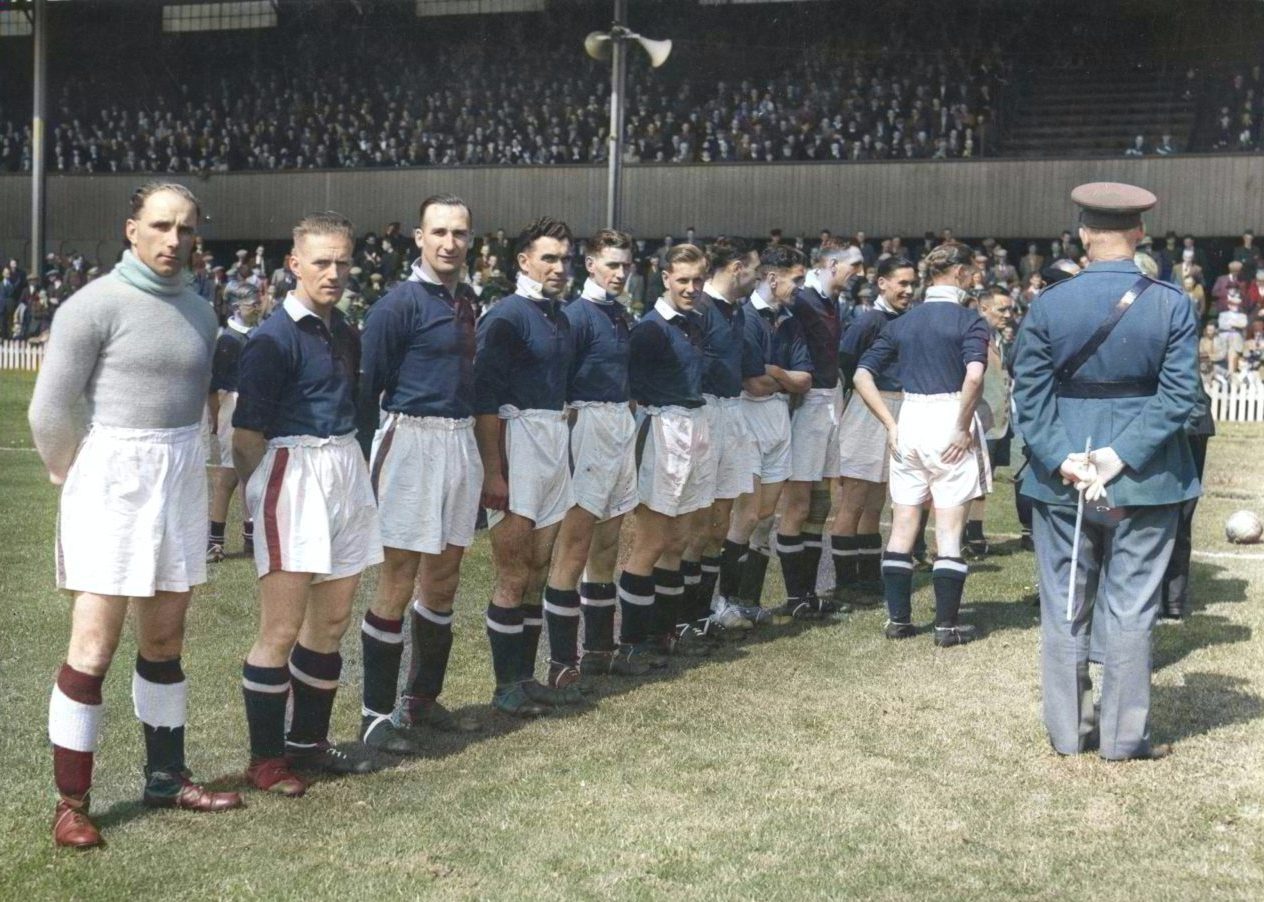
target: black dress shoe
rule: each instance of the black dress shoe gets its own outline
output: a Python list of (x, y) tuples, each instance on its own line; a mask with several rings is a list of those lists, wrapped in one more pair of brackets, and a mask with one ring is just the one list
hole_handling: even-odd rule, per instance
[(383, 769), (391, 764), (368, 745), (358, 742), (337, 745), (327, 742), (322, 742), (313, 748), (299, 750), (289, 747), (287, 756), (292, 770), (300, 772), (318, 772), (336, 775), (356, 775), (372, 773)]
[(1172, 746), (1167, 743), (1151, 744), (1148, 749), (1140, 753), (1122, 758), (1105, 758), (1104, 760), (1112, 762), (1135, 761), (1147, 761), (1160, 760), (1169, 756), (1172, 752)]
[(956, 624), (948, 627), (934, 626), (934, 643), (936, 647), (952, 647), (966, 644), (979, 638), (979, 634), (975, 626), (963, 624)]

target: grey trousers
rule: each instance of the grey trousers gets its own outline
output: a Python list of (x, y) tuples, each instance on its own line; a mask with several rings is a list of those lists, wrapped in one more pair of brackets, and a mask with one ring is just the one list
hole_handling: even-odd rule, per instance
[[(1077, 568), (1076, 611), (1074, 621), (1066, 621), (1066, 605), (1076, 508), (1035, 502), (1033, 528), (1041, 595), (1041, 662), (1044, 720), (1053, 748), (1061, 754), (1075, 754), (1097, 746), (1105, 759), (1124, 759), (1149, 753), (1149, 718), (1151, 687), (1151, 632), (1158, 613), (1161, 586), (1172, 551), (1180, 513), (1180, 505), (1137, 507), (1114, 529), (1084, 522)], [(1100, 712), (1095, 709), (1089, 672), (1090, 646), (1092, 660), (1103, 665)]]

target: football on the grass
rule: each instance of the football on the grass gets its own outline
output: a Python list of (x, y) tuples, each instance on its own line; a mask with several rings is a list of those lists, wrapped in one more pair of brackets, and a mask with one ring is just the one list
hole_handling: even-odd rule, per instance
[(1246, 510), (1240, 510), (1229, 517), (1225, 524), (1225, 531), (1228, 541), (1235, 544), (1254, 544), (1259, 542), (1264, 531), (1264, 525), (1259, 516), (1252, 511)]

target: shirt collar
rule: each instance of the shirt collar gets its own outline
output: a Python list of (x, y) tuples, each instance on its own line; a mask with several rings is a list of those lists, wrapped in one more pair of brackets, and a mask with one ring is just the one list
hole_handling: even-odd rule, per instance
[(1133, 259), (1127, 259), (1125, 260), (1109, 260), (1090, 262), (1084, 271), (1130, 273), (1141, 274)]
[(873, 308), (893, 316), (899, 316), (900, 312), (887, 302), (885, 298), (880, 295), (874, 300)]
[(283, 308), (294, 322), (298, 322), (307, 317), (313, 317), (320, 319), (318, 315), (306, 307), (296, 296), (293, 292), (290, 292), (283, 303)]
[(961, 289), (954, 286), (944, 285), (938, 286), (931, 286), (927, 288), (924, 298), (924, 302), (928, 303), (937, 302), (948, 302), (956, 304), (960, 304), (964, 295)]
[(611, 304), (617, 302), (617, 296), (610, 294), (597, 284), (592, 278), (588, 278), (585, 282), (581, 294), (582, 297), (595, 303), (602, 304)]
[(247, 335), (252, 331), (253, 327), (241, 322), (235, 315), (228, 318), (227, 323), (227, 327), (232, 329), (240, 334)]
[(675, 309), (667, 300), (665, 295), (659, 298), (655, 303), (654, 310), (666, 321), (671, 322), (676, 319), (685, 319), (685, 314)]
[(425, 263), (423, 259), (419, 257), (412, 265), (409, 281), (420, 282), (438, 286), (442, 284), (437, 277)]
[(542, 284), (530, 278), (523, 273), (519, 273), (517, 277), (516, 286), (516, 293), (522, 296), (535, 301), (542, 301), (547, 300), (542, 293)]
[(752, 292), (750, 296), (750, 301), (753, 307), (758, 311), (773, 309), (772, 305), (763, 295), (760, 290), (761, 286), (757, 286)]
[(821, 279), (821, 271), (818, 269), (813, 269), (807, 273), (804, 279), (804, 287), (813, 289), (822, 297), (826, 298), (830, 297), (829, 293), (824, 289)]

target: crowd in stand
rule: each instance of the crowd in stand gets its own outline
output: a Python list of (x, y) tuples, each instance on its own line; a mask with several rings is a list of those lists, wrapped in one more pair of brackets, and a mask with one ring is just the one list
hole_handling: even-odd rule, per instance
[[(330, 54), (326, 37), (303, 34), (249, 65), (224, 65), (208, 76), (129, 97), (95, 98), (79, 84), (65, 86), (51, 106), (47, 164), (53, 172), (194, 172), (465, 165), (536, 165), (603, 161), (608, 149), (608, 66), (588, 59), (575, 47), (506, 46), (489, 55), (475, 45), (440, 44), (418, 59), (403, 46), (409, 35), (341, 35), (337, 53)], [(626, 110), (626, 160), (649, 162), (769, 161), (953, 158), (983, 155), (1004, 77), (995, 52), (969, 57), (956, 50), (868, 57), (798, 48), (769, 56), (785, 62), (753, 68), (694, 65), (652, 71), (641, 57), (635, 57)], [(0, 107), (0, 173), (30, 169), (30, 126)], [(407, 66), (363, 66), (365, 58), (410, 60)]]
[[(1206, 383), (1258, 383), (1264, 370), (1264, 254), (1250, 231), (1229, 251), (1198, 243), (1194, 236), (1169, 232), (1160, 238), (1145, 237), (1137, 254), (1150, 257), (1157, 277), (1181, 285), (1196, 308), (1204, 329), (1199, 354)], [(113, 262), (94, 263), (75, 250), (63, 255), (48, 254), (42, 274), (27, 274), (16, 259), (9, 259), (0, 279), (0, 312), (4, 338), (43, 342), (59, 303)], [(1003, 243), (987, 237), (975, 245), (977, 272), (971, 294), (978, 297), (996, 285), (1008, 290), (1016, 305), (1015, 324), (1050, 278), (1064, 277), (1086, 262), (1074, 236), (1068, 230), (1053, 240)], [(200, 243), (192, 256), (191, 276), (196, 291), (214, 306), (222, 322), (226, 320), (235, 288), (246, 284), (260, 293), (266, 310), (286, 296), (294, 281), (280, 257), (270, 259), (263, 246), (237, 249), (231, 258), (220, 260)], [(351, 282), (339, 307), (358, 326), (376, 301), (407, 275), (418, 251), (410, 236), (401, 234), (400, 223), (392, 221), (379, 232), (367, 232), (358, 242)], [(947, 229), (910, 243), (897, 236), (874, 241), (861, 231), (847, 239), (863, 252), (865, 271), (853, 279), (842, 296), (847, 321), (869, 308), (877, 296), (877, 264), (887, 256), (904, 256), (917, 262), (923, 287), (922, 259), (932, 247), (955, 236)], [(479, 237), (472, 244), (464, 280), (474, 296), (479, 314), (511, 292), (516, 275), (508, 237), (502, 229)], [(635, 241), (634, 268), (624, 299), (635, 317), (651, 308), (662, 291), (661, 272), (665, 256), (674, 243), (704, 241), (691, 227), (677, 236)], [(832, 234), (824, 230), (814, 237), (790, 237), (775, 229), (762, 241), (791, 243), (810, 257)], [(566, 297), (575, 297), (584, 283), (584, 242), (578, 242)], [(1002, 334), (1003, 345), (1014, 337)]]
[(1207, 148), (1217, 151), (1257, 151), (1261, 145), (1261, 114), (1264, 110), (1264, 68), (1257, 64), (1247, 72), (1238, 71), (1219, 83), (1213, 83), (1206, 101), (1208, 106), (1218, 110), (1216, 118), (1207, 135)]

